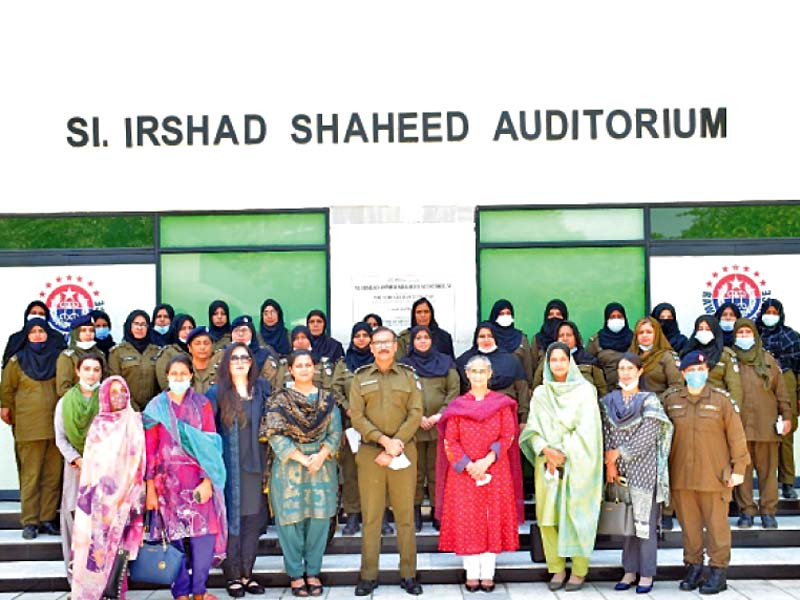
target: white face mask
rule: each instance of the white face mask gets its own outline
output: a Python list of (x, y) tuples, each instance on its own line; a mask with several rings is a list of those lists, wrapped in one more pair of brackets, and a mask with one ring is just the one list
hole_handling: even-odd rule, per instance
[(496, 319), (496, 323), (502, 327), (506, 327), (511, 326), (514, 322), (514, 317), (509, 314), (501, 314)]
[(638, 379), (628, 384), (624, 384), (620, 380), (619, 385), (622, 390), (627, 392), (637, 388), (639, 383)]
[(607, 324), (608, 329), (614, 333), (617, 333), (622, 330), (625, 326), (625, 319), (608, 319)]
[(764, 314), (762, 317), (763, 324), (767, 327), (773, 327), (778, 324), (780, 320), (780, 316), (771, 314)]
[(487, 349), (479, 348), (478, 349), (480, 353), (486, 354), (491, 353), (497, 350), (497, 345), (493, 343), (493, 346)]
[(701, 330), (696, 332), (694, 336), (700, 344), (705, 345), (709, 344), (714, 338), (713, 332), (706, 330)]
[(646, 352), (650, 351), (653, 347), (654, 346), (653, 344), (647, 345), (639, 344), (639, 348), (643, 351)]
[(31, 321), (29, 320), (36, 319), (45, 319), (47, 318), (43, 315), (33, 314), (29, 314), (28, 316), (27, 314), (26, 320)]
[(95, 344), (96, 342), (93, 340), (89, 341), (77, 341), (76, 344), (77, 347), (83, 350), (88, 350), (92, 348)]
[(100, 386), (100, 382), (99, 381), (93, 382), (95, 383), (90, 384), (84, 381), (84, 379), (80, 378), (79, 377), (80, 384), (83, 388), (89, 390), (93, 391), (99, 387)]

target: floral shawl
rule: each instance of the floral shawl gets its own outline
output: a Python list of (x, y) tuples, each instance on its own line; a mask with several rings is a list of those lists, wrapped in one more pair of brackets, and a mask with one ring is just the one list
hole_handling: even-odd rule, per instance
[[(94, 419), (86, 437), (72, 539), (72, 551), (74, 556), (72, 598), (76, 600), (100, 600), (119, 548), (127, 549), (130, 559), (136, 559), (143, 535), (142, 522), (144, 493), (143, 480), (146, 458), (144, 433), (141, 414), (132, 409), (128, 387), (123, 377), (113, 376), (104, 381), (99, 390), (99, 412)], [(109, 394), (111, 384), (116, 381), (121, 382), (128, 397), (127, 408), (112, 413)]]

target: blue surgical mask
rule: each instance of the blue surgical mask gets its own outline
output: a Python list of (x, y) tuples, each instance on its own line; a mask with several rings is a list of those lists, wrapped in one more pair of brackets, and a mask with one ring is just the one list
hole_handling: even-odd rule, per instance
[(755, 344), (755, 337), (737, 337), (735, 341), (735, 345), (745, 351), (750, 350)]
[(570, 354), (575, 354), (575, 353), (577, 350), (577, 346), (570, 349)]
[(685, 375), (687, 386), (692, 389), (700, 389), (705, 385), (708, 378), (708, 371), (691, 371)]
[(625, 319), (607, 319), (607, 325), (608, 329), (614, 333), (619, 333), (625, 326)]
[(110, 328), (106, 327), (95, 327), (95, 338), (101, 340), (106, 339), (110, 334)]
[(763, 324), (767, 327), (773, 327), (778, 324), (780, 320), (780, 316), (772, 314), (765, 314), (761, 317)]
[(722, 330), (726, 332), (730, 332), (734, 330), (735, 320), (720, 320), (719, 323)]
[(177, 381), (170, 379), (169, 382), (169, 389), (174, 393), (180, 395), (186, 392), (189, 388), (191, 384), (191, 380), (181, 381)]
[(153, 328), (158, 334), (164, 335), (168, 332), (169, 328), (169, 326), (154, 325)]

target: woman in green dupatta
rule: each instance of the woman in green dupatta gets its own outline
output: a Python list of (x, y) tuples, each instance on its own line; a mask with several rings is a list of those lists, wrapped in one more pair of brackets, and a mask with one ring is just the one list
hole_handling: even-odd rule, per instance
[[(595, 387), (585, 380), (570, 354), (568, 346), (561, 342), (553, 342), (546, 351), (543, 384), (534, 390), (527, 424), (520, 437), (520, 446), (529, 461), (534, 464), (537, 521), (541, 532), (548, 570), (553, 576), (549, 585), (551, 590), (557, 590), (566, 584), (567, 591), (579, 590), (588, 572), (589, 558), (593, 550), (602, 496), (603, 454), (602, 426)], [(569, 556), (572, 560), (571, 577), (566, 581), (566, 560)]]
[(99, 410), (99, 400), (98, 391), (102, 374), (103, 364), (99, 351), (86, 353), (78, 359), (76, 373), (78, 383), (71, 387), (55, 406), (54, 423), (56, 444), (64, 459), (63, 483), (60, 510), (60, 528), (62, 539), (62, 551), (67, 572), (68, 582), (72, 583), (72, 553), (71, 546), (74, 521), (85, 442), (90, 427)]

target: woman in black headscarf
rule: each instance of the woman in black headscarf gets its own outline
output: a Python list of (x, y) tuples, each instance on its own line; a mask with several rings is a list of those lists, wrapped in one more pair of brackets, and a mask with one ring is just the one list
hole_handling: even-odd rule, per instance
[(736, 320), (743, 317), (741, 311), (733, 302), (727, 301), (722, 303), (716, 311), (714, 315), (718, 321), (723, 334), (723, 340), (726, 347), (731, 348), (736, 340), (733, 332)]
[(95, 332), (96, 348), (103, 352), (105, 358), (108, 358), (110, 350), (116, 344), (111, 333), (111, 325), (110, 316), (104, 311), (96, 309), (91, 312), (95, 328)]
[(219, 299), (211, 302), (208, 308), (209, 320), (209, 332), (214, 342), (214, 351), (224, 347), (231, 342), (231, 324), (229, 307), (227, 303)]
[(252, 317), (249, 315), (242, 315), (235, 318), (231, 325), (231, 331), (232, 341), (246, 344), (251, 351), (253, 355), (257, 369), (261, 377), (269, 380), (274, 378), (274, 373), (278, 367), (279, 357), (275, 351), (270, 346), (264, 347), (259, 345)]
[(169, 343), (168, 336), (170, 325), (175, 316), (174, 308), (170, 304), (164, 303), (159, 303), (154, 309), (152, 315), (152, 321), (151, 334), (152, 342), (159, 347), (164, 347)]
[(362, 321), (370, 325), (371, 329), (384, 325), (382, 319), (378, 314), (373, 313), (369, 313), (363, 317)]
[(261, 318), (259, 330), (258, 341), (261, 346), (270, 346), (282, 356), (288, 355), (291, 351), (291, 344), (289, 340), (288, 332), (284, 324), (284, 315), (281, 306), (273, 299), (267, 299), (262, 303), (260, 312)]
[(604, 308), (604, 325), (595, 335), (590, 338), (586, 351), (597, 358), (600, 366), (603, 370), (608, 389), (614, 389), (618, 381), (617, 366), (623, 354), (629, 350), (633, 337), (633, 332), (630, 327), (624, 306), (616, 302), (611, 302)]
[(48, 344), (54, 346), (59, 350), (66, 348), (66, 343), (63, 336), (50, 327), (50, 310), (43, 301), (35, 300), (30, 303), (26, 308), (24, 316), (23, 328), (9, 336), (4, 352), (2, 362), (2, 367), (4, 368), (12, 356), (21, 350), (26, 341), (25, 326), (28, 320), (38, 317), (42, 317), (45, 321), (44, 327), (46, 331)]
[(550, 344), (557, 340), (557, 330), (560, 322), (569, 318), (569, 314), (567, 306), (561, 299), (552, 299), (547, 304), (544, 311), (542, 327), (532, 338), (531, 343), (532, 369), (535, 373), (546, 351)]
[(146, 405), (158, 392), (158, 384), (156, 376), (156, 359), (160, 351), (159, 347), (152, 343), (150, 335), (150, 322), (149, 315), (143, 310), (134, 310), (127, 316), (124, 326), (123, 341), (112, 349), (109, 355), (109, 370), (112, 375), (120, 375), (125, 379), (129, 387), (131, 404), (138, 411), (143, 411)]
[(335, 365), (344, 355), (344, 351), (341, 343), (327, 334), (328, 320), (324, 312), (315, 308), (307, 314), (306, 324), (310, 331), (311, 335), (312, 354), (313, 354), (316, 362), (328, 361), (331, 365)]
[(58, 534), (58, 522), (56, 516), (61, 490), (60, 484), (63, 461), (55, 442), (54, 415), (57, 399), (55, 380), (57, 358), (60, 351), (55, 345), (48, 343), (48, 327), (44, 318), (37, 317), (27, 321), (23, 330), (24, 340), (21, 347), (10, 359), (3, 371), (0, 383), (0, 418), (12, 427), (19, 470), (21, 510), (24, 539), (36, 538), (40, 526), (44, 526), (47, 533)]
[(510, 396), (518, 403), (518, 417), (521, 428), (526, 425), (530, 402), (530, 388), (522, 364), (516, 356), (503, 350), (497, 345), (493, 323), (483, 322), (476, 327), (473, 338), (473, 346), (457, 358), (456, 362), (461, 380), (461, 393), (464, 393), (471, 388), (465, 370), (467, 363), (472, 356), (479, 354), (488, 358), (492, 366), (492, 376), (489, 382), (489, 389)]
[[(315, 350), (312, 343), (312, 335), (308, 327), (301, 324), (292, 329), (290, 334), (291, 352), (302, 350), (309, 351), (315, 357)], [(327, 390), (332, 390), (334, 365), (327, 361), (315, 360), (313, 382), (318, 387)], [(270, 382), (275, 391), (292, 385), (293, 379), (286, 359), (281, 357), (278, 370)]]
[(401, 360), (407, 354), (410, 344), (410, 336), (411, 328), (418, 325), (427, 326), (430, 330), (433, 337), (433, 344), (436, 349), (443, 354), (454, 357), (454, 349), (451, 335), (439, 326), (435, 318), (433, 306), (428, 299), (423, 297), (415, 301), (412, 306), (411, 313), (411, 326), (400, 333), (397, 339), (398, 348), (395, 357), (397, 361)]
[(514, 328), (514, 307), (508, 299), (500, 299), (495, 302), (491, 310), (489, 320), (493, 324), (497, 343), (500, 348), (517, 356), (522, 364), (529, 382), (533, 377), (534, 373), (532, 351), (526, 335), (521, 330)]
[(692, 336), (687, 343), (683, 353), (683, 357), (693, 351), (701, 351), (705, 356), (708, 369), (708, 384), (712, 387), (725, 390), (729, 393), (734, 401), (740, 406), (743, 399), (741, 381), (736, 353), (732, 349), (725, 346), (723, 340), (723, 332), (716, 318), (710, 315), (701, 315), (696, 319)]
[[(431, 514), (435, 515), (437, 446), (438, 442), (437, 425), (443, 412), (451, 400), (460, 394), (460, 382), (455, 363), (450, 356), (443, 354), (433, 347), (431, 330), (424, 326), (414, 326), (410, 334), (411, 344), (408, 354), (400, 361), (414, 368), (422, 386), (423, 408), (423, 417), (416, 435), (417, 459), (417, 482), (414, 503), (415, 527), (418, 533), (422, 528), (422, 516), (421, 507), (427, 490), (431, 505)], [(433, 518), (433, 527), (439, 529), (438, 519)]]
[[(598, 360), (584, 349), (582, 337), (576, 324), (570, 321), (562, 321), (557, 329), (557, 340), (567, 345), (574, 360), (584, 378), (595, 387), (598, 393), (598, 398), (602, 398), (608, 392), (608, 388), (603, 371)], [(541, 361), (534, 376), (533, 385), (534, 389), (543, 383), (543, 375), (544, 363)]]
[(660, 303), (654, 307), (651, 313), (652, 317), (658, 320), (664, 334), (675, 352), (681, 355), (688, 341), (687, 337), (680, 332), (677, 320), (676, 312), (674, 306), (668, 303)]
[(167, 369), (172, 358), (180, 354), (190, 356), (189, 349), (186, 342), (188, 338), (189, 333), (196, 328), (196, 321), (190, 314), (178, 313), (171, 322), (167, 337), (168, 344), (161, 349), (156, 358), (156, 373), (159, 389), (164, 390), (168, 389)]

